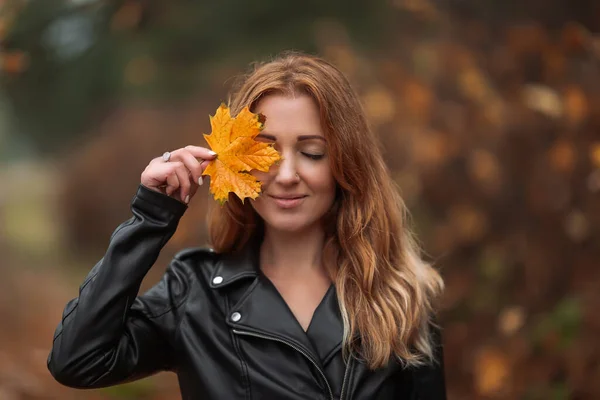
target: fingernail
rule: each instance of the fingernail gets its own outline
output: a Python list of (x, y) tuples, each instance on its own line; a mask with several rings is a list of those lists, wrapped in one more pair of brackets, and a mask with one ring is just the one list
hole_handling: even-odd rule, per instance
[(184, 200), (185, 203), (188, 204), (190, 199), (189, 195), (187, 195)]
[(203, 182), (203, 178), (201, 176), (198, 178), (198, 182), (199, 186), (202, 186)]
[(217, 153), (213, 151), (208, 151), (208, 153), (212, 156), (218, 155), (217, 154)]

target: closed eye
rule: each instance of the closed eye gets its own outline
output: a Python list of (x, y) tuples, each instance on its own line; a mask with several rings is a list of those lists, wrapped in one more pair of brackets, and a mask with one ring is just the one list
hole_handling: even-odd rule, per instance
[(323, 158), (324, 156), (324, 154), (314, 154), (303, 152), (302, 153), (303, 155), (313, 160), (319, 160)]

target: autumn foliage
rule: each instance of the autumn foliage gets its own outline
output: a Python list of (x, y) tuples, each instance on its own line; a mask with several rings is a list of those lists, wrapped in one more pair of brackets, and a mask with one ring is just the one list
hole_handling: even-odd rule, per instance
[[(584, 25), (562, 11), (598, 3), (591, 1), (454, 1), (459, 10), (454, 14), (427, 0), (398, 0), (391, 2), (386, 12), (402, 21), (387, 27), (387, 38), (376, 52), (358, 51), (349, 41), (349, 32), (332, 22), (314, 25), (318, 51), (342, 69), (357, 87), (373, 128), (380, 137), (389, 169), (411, 211), (411, 216), (429, 259), (440, 269), (447, 286), (439, 319), (444, 330), (445, 360), (449, 399), (564, 400), (600, 399), (600, 260), (600, 23)], [(61, 208), (65, 234), (72, 249), (100, 257), (115, 226), (130, 215), (127, 206), (139, 180), (139, 173), (149, 160), (176, 146), (202, 143), (198, 132), (207, 132), (206, 116), (224, 95), (223, 82), (243, 68), (225, 66), (213, 78), (215, 84), (177, 110), (130, 103), (114, 108), (100, 124), (89, 127), (89, 140), (61, 156)], [(163, 254), (206, 242), (203, 221), (212, 198), (198, 193)], [(491, 10), (483, 16), (457, 12), (472, 3), (482, 9), (519, 6), (531, 11), (525, 18), (503, 20)], [(134, 62), (135, 67), (123, 72), (123, 80), (138, 86), (160, 73), (158, 63)], [(133, 7), (112, 23), (118, 32), (148, 23), (148, 15)], [(25, 66), (34, 66), (27, 57), (5, 55), (3, 65), (12, 77)], [(222, 153), (232, 141), (214, 140)], [(216, 121), (220, 109), (210, 123), (227, 126), (231, 120)], [(595, 5), (583, 17), (598, 15)], [(539, 16), (553, 14), (550, 23)]]
[(248, 172), (255, 170), (266, 172), (272, 164), (280, 159), (280, 155), (270, 144), (254, 140), (263, 127), (264, 116), (252, 113), (246, 106), (235, 118), (231, 117), (229, 109), (226, 105), (222, 104), (211, 119), (212, 134), (204, 136), (211, 149), (217, 153), (217, 158), (209, 163), (203, 174), (211, 176), (210, 191), (216, 200), (223, 204), (227, 200), (230, 192), (235, 193), (242, 201), (246, 198), (254, 199), (259, 195), (261, 188), (260, 182)]

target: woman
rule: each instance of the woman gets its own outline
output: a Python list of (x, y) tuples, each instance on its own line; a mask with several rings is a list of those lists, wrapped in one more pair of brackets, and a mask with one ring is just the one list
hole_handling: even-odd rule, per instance
[(47, 366), (59, 383), (78, 388), (96, 388), (138, 379), (165, 370), (177, 372), (183, 399), (446, 399), (440, 334), (433, 323), (434, 303), (444, 286), (438, 273), (422, 261), (405, 223), (405, 208), (384, 165), (374, 134), (370, 132), (361, 105), (346, 79), (335, 67), (319, 58), (298, 54), (288, 54), (254, 69), (236, 90), (230, 102), (233, 116), (246, 106), (266, 117), (265, 126), (257, 140), (272, 142), (284, 159), (266, 173), (255, 173), (262, 184), (262, 193), (256, 200), (243, 202), (232, 196), (223, 207), (215, 206), (208, 220), (212, 249), (188, 249), (177, 254), (159, 283), (142, 296), (136, 297), (141, 281), (172, 234), (202, 180), (202, 171), (215, 154), (196, 145), (178, 149), (152, 160), (141, 176), (141, 183), (131, 205), (134, 216), (115, 230), (105, 255), (81, 286), (79, 297), (68, 303), (56, 333)]

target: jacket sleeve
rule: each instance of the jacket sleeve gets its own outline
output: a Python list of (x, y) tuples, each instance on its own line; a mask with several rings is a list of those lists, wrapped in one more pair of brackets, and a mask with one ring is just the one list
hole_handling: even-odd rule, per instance
[(416, 400), (446, 400), (446, 390), (444, 366), (444, 355), (441, 328), (433, 322), (430, 327), (433, 338), (434, 350), (434, 356), (435, 360), (432, 364), (419, 367), (413, 371), (413, 393), (410, 398)]
[(175, 310), (182, 304), (187, 293), (188, 277), (178, 258), (174, 258), (161, 281), (144, 295), (136, 298), (143, 278), (155, 262), (162, 248), (175, 232), (177, 225), (187, 206), (174, 199), (140, 185), (131, 205), (133, 217), (119, 226), (112, 235), (106, 253), (90, 272), (80, 288), (78, 297), (68, 302), (64, 310), (62, 319), (56, 330), (51, 351), (48, 358), (48, 369), (57, 381), (65, 385), (78, 388), (94, 388), (112, 385), (138, 379), (162, 370), (173, 369), (172, 351), (169, 336), (177, 327)]

